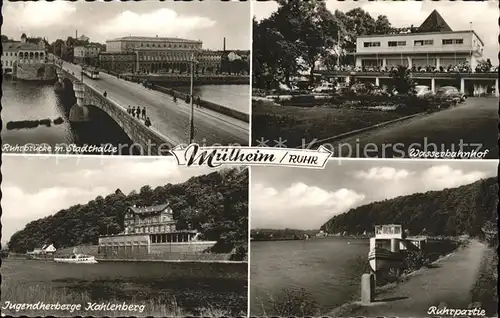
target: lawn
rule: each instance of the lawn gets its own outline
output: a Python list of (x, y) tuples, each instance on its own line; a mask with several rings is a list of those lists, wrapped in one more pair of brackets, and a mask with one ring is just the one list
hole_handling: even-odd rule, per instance
[(299, 148), (308, 144), (315, 139), (319, 140), (396, 119), (408, 115), (396, 112), (367, 110), (349, 108), (307, 107), (279, 106), (270, 102), (260, 101), (252, 101), (252, 144), (257, 146), (260, 139), (268, 140), (267, 146), (276, 146), (276, 141), (281, 137), (286, 147), (295, 148)]

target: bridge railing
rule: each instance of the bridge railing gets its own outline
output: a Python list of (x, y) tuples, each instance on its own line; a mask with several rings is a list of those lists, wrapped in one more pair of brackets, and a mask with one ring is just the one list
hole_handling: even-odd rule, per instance
[(119, 103), (108, 96), (104, 97), (103, 92), (99, 92), (94, 88), (89, 85), (84, 83), (88, 89), (101, 98), (106, 102), (112, 104), (116, 108), (120, 110), (124, 115), (129, 117), (140, 125), (152, 132), (158, 138), (162, 140), (171, 147), (178, 145), (175, 141), (163, 134), (159, 129), (159, 127), (152, 122), (150, 127), (147, 127), (142, 119), (135, 117), (128, 113), (126, 107), (128, 106), (123, 106)]

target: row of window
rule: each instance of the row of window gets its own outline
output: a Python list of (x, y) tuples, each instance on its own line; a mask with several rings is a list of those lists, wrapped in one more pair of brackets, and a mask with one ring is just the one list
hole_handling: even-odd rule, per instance
[(201, 47), (199, 44), (170, 44), (162, 43), (164, 44), (146, 43), (141, 43), (140, 45), (138, 44), (125, 44), (125, 48), (144, 47), (149, 47), (156, 48), (154, 47), (161, 48), (159, 47), (172, 48), (188, 48), (193, 49)]
[(154, 216), (156, 217), (144, 218), (146, 219), (141, 219), (137, 217), (135, 219), (126, 219), (124, 222), (125, 225), (131, 224), (129, 225), (136, 224), (147, 224), (154, 223), (165, 222), (169, 221), (169, 218), (166, 216)]
[[(443, 39), (442, 41), (442, 45), (463, 44), (463, 39)], [(415, 40), (414, 42), (414, 46), (427, 46), (432, 45), (434, 44), (434, 40)], [(388, 41), (388, 47), (406, 46), (406, 41)], [(380, 47), (382, 43), (378, 42), (364, 42), (364, 47)]]
[(174, 224), (169, 224), (171, 225), (164, 225), (158, 226), (160, 225), (154, 226), (136, 227), (134, 230), (135, 233), (159, 233), (172, 232), (176, 230), (176, 228)]
[[(36, 53), (30, 52), (22, 52), (18, 55), (22, 56), (23, 55), (28, 56), (29, 53), (32, 57), (33, 55), (33, 54), (42, 56), (45, 54), (42, 52), (34, 52)], [(18, 54), (17, 52), (2, 52), (1, 56), (17, 56)]]

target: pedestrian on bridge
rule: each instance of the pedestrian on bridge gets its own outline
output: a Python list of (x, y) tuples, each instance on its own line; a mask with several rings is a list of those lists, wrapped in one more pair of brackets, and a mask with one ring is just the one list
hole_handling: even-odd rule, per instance
[(146, 109), (147, 108), (143, 107), (142, 112), (142, 119), (146, 119), (147, 118), (146, 115)]
[(149, 117), (147, 117), (145, 121), (145, 126), (149, 128), (151, 126), (151, 122)]
[(108, 92), (104, 91), (103, 95), (106, 99), (107, 95), (107, 93)]
[(132, 113), (132, 108), (130, 104), (127, 109), (127, 113), (130, 114)]

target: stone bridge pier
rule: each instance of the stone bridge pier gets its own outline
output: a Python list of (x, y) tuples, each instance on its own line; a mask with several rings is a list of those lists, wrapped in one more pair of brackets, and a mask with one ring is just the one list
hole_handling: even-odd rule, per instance
[(84, 104), (85, 100), (85, 85), (80, 81), (73, 81), (73, 89), (75, 93), (75, 96), (77, 100), (77, 103), (71, 107), (69, 115), (69, 120), (72, 122), (85, 122), (89, 121), (89, 111), (88, 107)]
[[(76, 102), (73, 106), (72, 104), (69, 114), (69, 122), (87, 122), (90, 120), (89, 115), (89, 110), (87, 106), (85, 106), (85, 85), (81, 81), (74, 79), (68, 79), (72, 84), (72, 90), (75, 94)], [(68, 83), (63, 80), (68, 77), (65, 74), (62, 69), (58, 68), (57, 67), (56, 72), (58, 78), (58, 82), (54, 86), (55, 91), (59, 93), (64, 92), (69, 92), (71, 87), (67, 87)]]

